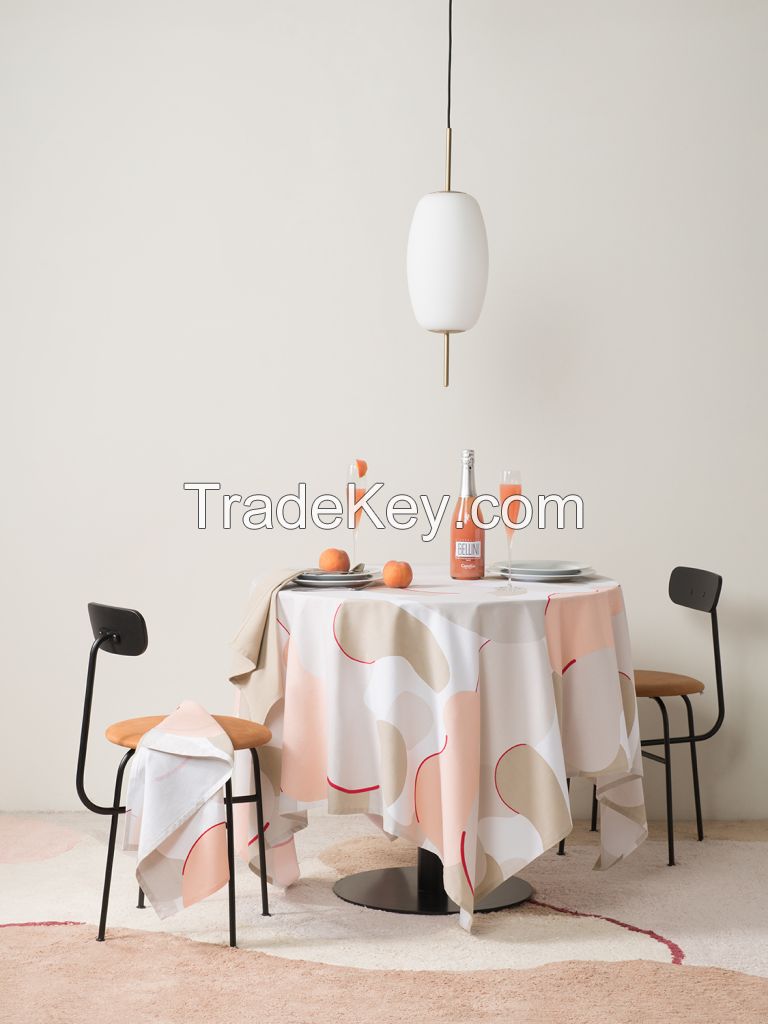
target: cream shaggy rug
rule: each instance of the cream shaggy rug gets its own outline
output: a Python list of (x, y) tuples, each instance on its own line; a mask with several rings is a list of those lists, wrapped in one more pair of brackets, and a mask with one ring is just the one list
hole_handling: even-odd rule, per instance
[(225, 890), (162, 924), (150, 908), (137, 910), (133, 856), (116, 855), (107, 944), (94, 942), (105, 854), (106, 821), (85, 814), (0, 816), (0, 946), (3, 972), (0, 1021), (101, 1021), (109, 1005), (136, 1020), (233, 1022), (263, 1016), (262, 993), (283, 1021), (405, 1020), (408, 1014), (425, 1021), (559, 1020), (620, 1022), (637, 1018), (637, 1007), (646, 1021), (768, 1021), (768, 888), (767, 826), (717, 826), (701, 845), (679, 828), (679, 865), (668, 869), (661, 832), (626, 861), (605, 872), (594, 872), (595, 837), (579, 822), (563, 858), (550, 851), (521, 873), (537, 890), (533, 901), (517, 909), (476, 917), (472, 935), (460, 930), (456, 918), (393, 915), (351, 906), (334, 897), (331, 885), (340, 874), (381, 866), (414, 863), (416, 851), (401, 841), (389, 842), (362, 817), (312, 814), (309, 828), (297, 838), (303, 879), (286, 892), (270, 888), (272, 918), (261, 918), (258, 881), (245, 867), (238, 871), (238, 951), (228, 950)]

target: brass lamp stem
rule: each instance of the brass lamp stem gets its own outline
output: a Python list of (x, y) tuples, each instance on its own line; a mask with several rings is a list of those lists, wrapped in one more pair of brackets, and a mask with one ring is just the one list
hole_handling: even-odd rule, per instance
[(451, 168), (452, 146), (452, 131), (449, 126), (446, 131), (446, 164), (445, 187), (445, 191), (451, 191)]

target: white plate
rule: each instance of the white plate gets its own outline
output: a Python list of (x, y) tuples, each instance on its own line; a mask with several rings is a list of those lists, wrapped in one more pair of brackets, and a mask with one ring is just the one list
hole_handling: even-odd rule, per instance
[(355, 578), (325, 579), (302, 577), (296, 577), (292, 582), (300, 587), (319, 589), (360, 589), (367, 586), (376, 581), (379, 577), (369, 575), (362, 579)]
[(506, 568), (495, 570), (496, 573), (500, 578), (523, 582), (576, 582), (583, 579), (588, 579), (593, 575), (594, 571), (591, 567), (585, 567), (585, 570), (577, 573), (571, 573), (562, 575), (529, 573), (508, 572)]
[(509, 561), (501, 561), (494, 564), (492, 568), (502, 571), (511, 571), (515, 573), (527, 575), (534, 575), (543, 577), (556, 576), (562, 577), (567, 576), (575, 576), (592, 568), (586, 564), (566, 561), (540, 560), (528, 560), (526, 561), (512, 561), (511, 566)]

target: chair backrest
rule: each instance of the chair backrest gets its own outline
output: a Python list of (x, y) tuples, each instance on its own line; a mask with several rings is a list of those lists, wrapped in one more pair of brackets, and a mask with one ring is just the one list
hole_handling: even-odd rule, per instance
[(725, 714), (723, 677), (722, 672), (719, 638), (719, 630), (716, 611), (722, 587), (722, 576), (709, 571), (688, 567), (678, 566), (672, 570), (669, 581), (669, 597), (676, 604), (710, 614), (711, 622), (717, 694), (718, 712), (714, 725), (704, 733), (695, 737), (697, 742), (710, 738), (719, 730), (723, 723)]
[[(148, 645), (147, 627), (143, 616), (135, 610), (94, 603), (88, 603), (88, 610), (94, 641), (91, 647), (88, 664), (76, 777), (76, 787), (79, 798), (85, 806), (96, 813), (107, 815), (125, 812), (125, 807), (119, 806), (119, 783), (114, 805), (110, 807), (99, 805), (88, 796), (85, 787), (85, 770), (97, 657), (100, 650), (123, 656), (137, 656), (143, 654)], [(129, 749), (125, 754), (118, 773), (118, 779), (122, 780), (122, 772), (133, 751)]]
[(716, 609), (722, 586), (722, 577), (712, 572), (700, 569), (678, 566), (672, 570), (669, 581), (669, 597), (676, 604), (696, 610), (712, 613)]
[(88, 611), (94, 638), (107, 637), (100, 645), (100, 649), (109, 653), (126, 656), (138, 656), (144, 653), (148, 645), (148, 635), (145, 621), (142, 615), (135, 610), (94, 603), (88, 603)]

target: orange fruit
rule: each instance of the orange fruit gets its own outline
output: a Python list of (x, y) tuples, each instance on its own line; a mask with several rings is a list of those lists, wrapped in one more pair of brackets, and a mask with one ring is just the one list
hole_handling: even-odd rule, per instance
[(333, 548), (329, 548), (322, 552), (319, 559), (319, 566), (321, 570), (332, 572), (347, 572), (350, 568), (350, 560), (348, 555), (345, 551)]
[(407, 588), (413, 580), (413, 572), (409, 563), (402, 561), (389, 561), (384, 565), (382, 573), (384, 582), (387, 587), (394, 588)]
[(367, 462), (363, 459), (356, 459), (355, 461), (358, 477), (358, 478), (362, 478), (367, 474), (368, 466)]

